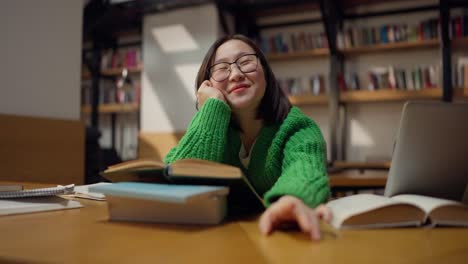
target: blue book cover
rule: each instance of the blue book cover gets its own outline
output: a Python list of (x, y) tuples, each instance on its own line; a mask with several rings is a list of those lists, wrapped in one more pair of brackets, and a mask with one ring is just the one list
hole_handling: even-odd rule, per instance
[(89, 191), (108, 195), (132, 198), (152, 200), (166, 202), (183, 203), (192, 198), (209, 195), (227, 195), (229, 191), (228, 187), (220, 186), (187, 185), (180, 185), (162, 184), (150, 183), (128, 182), (121, 182), (107, 185), (95, 186), (90, 187)]

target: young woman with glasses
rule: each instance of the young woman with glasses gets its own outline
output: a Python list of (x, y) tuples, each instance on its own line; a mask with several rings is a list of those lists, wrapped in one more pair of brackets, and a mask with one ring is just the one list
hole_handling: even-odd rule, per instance
[(166, 164), (184, 158), (195, 158), (215, 161), (240, 167), (256, 190), (263, 198), (268, 207), (262, 215), (259, 222), (260, 231), (264, 234), (270, 234), (274, 229), (281, 228), (285, 224), (296, 223), (302, 231), (309, 234), (314, 241), (320, 238), (319, 224), (320, 218), (330, 222), (331, 213), (323, 204), (329, 196), (329, 188), (326, 167), (326, 146), (319, 128), (316, 123), (306, 116), (296, 107), (292, 106), (281, 89), (264, 55), (254, 42), (242, 35), (234, 35), (220, 38), (210, 47), (199, 70), (196, 82), (198, 111), (192, 120), (186, 133), (178, 145), (169, 152), (165, 158)]

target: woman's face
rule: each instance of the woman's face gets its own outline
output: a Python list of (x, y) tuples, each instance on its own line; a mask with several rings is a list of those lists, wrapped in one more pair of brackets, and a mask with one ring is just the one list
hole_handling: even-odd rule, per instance
[(237, 60), (237, 64), (241, 65), (242, 69), (249, 71), (247, 64), (250, 63), (258, 63), (255, 71), (243, 73), (236, 64), (224, 65), (224, 69), (230, 69), (230, 74), (224, 81), (215, 81), (212, 75), (210, 80), (213, 86), (221, 91), (224, 95), (228, 103), (233, 110), (251, 110), (256, 111), (265, 93), (266, 85), (265, 75), (260, 61), (255, 56), (242, 56), (248, 54), (255, 54), (254, 50), (247, 44), (240, 40), (229, 40), (217, 48), (213, 65), (215, 65), (221, 62), (231, 63)]

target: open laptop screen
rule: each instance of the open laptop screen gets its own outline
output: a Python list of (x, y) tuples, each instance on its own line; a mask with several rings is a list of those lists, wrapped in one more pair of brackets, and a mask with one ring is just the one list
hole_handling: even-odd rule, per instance
[(468, 104), (435, 102), (407, 102), (404, 106), (397, 136), (390, 169), (384, 195), (389, 196), (400, 194), (418, 194), (461, 201), (468, 184)]

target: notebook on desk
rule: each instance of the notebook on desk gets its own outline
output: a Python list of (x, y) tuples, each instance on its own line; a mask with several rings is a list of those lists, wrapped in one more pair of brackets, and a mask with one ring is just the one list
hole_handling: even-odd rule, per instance
[(416, 194), (460, 201), (466, 201), (468, 190), (468, 104), (464, 103), (420, 102), (408, 102), (404, 106), (400, 123), (385, 191), (385, 196), (392, 196), (400, 194)]
[(84, 207), (77, 201), (70, 200), (57, 196), (49, 196), (47, 197), (19, 198), (15, 199), (0, 199), (0, 216), (10, 215), (17, 214), (34, 213), (38, 212), (58, 210), (78, 208)]

